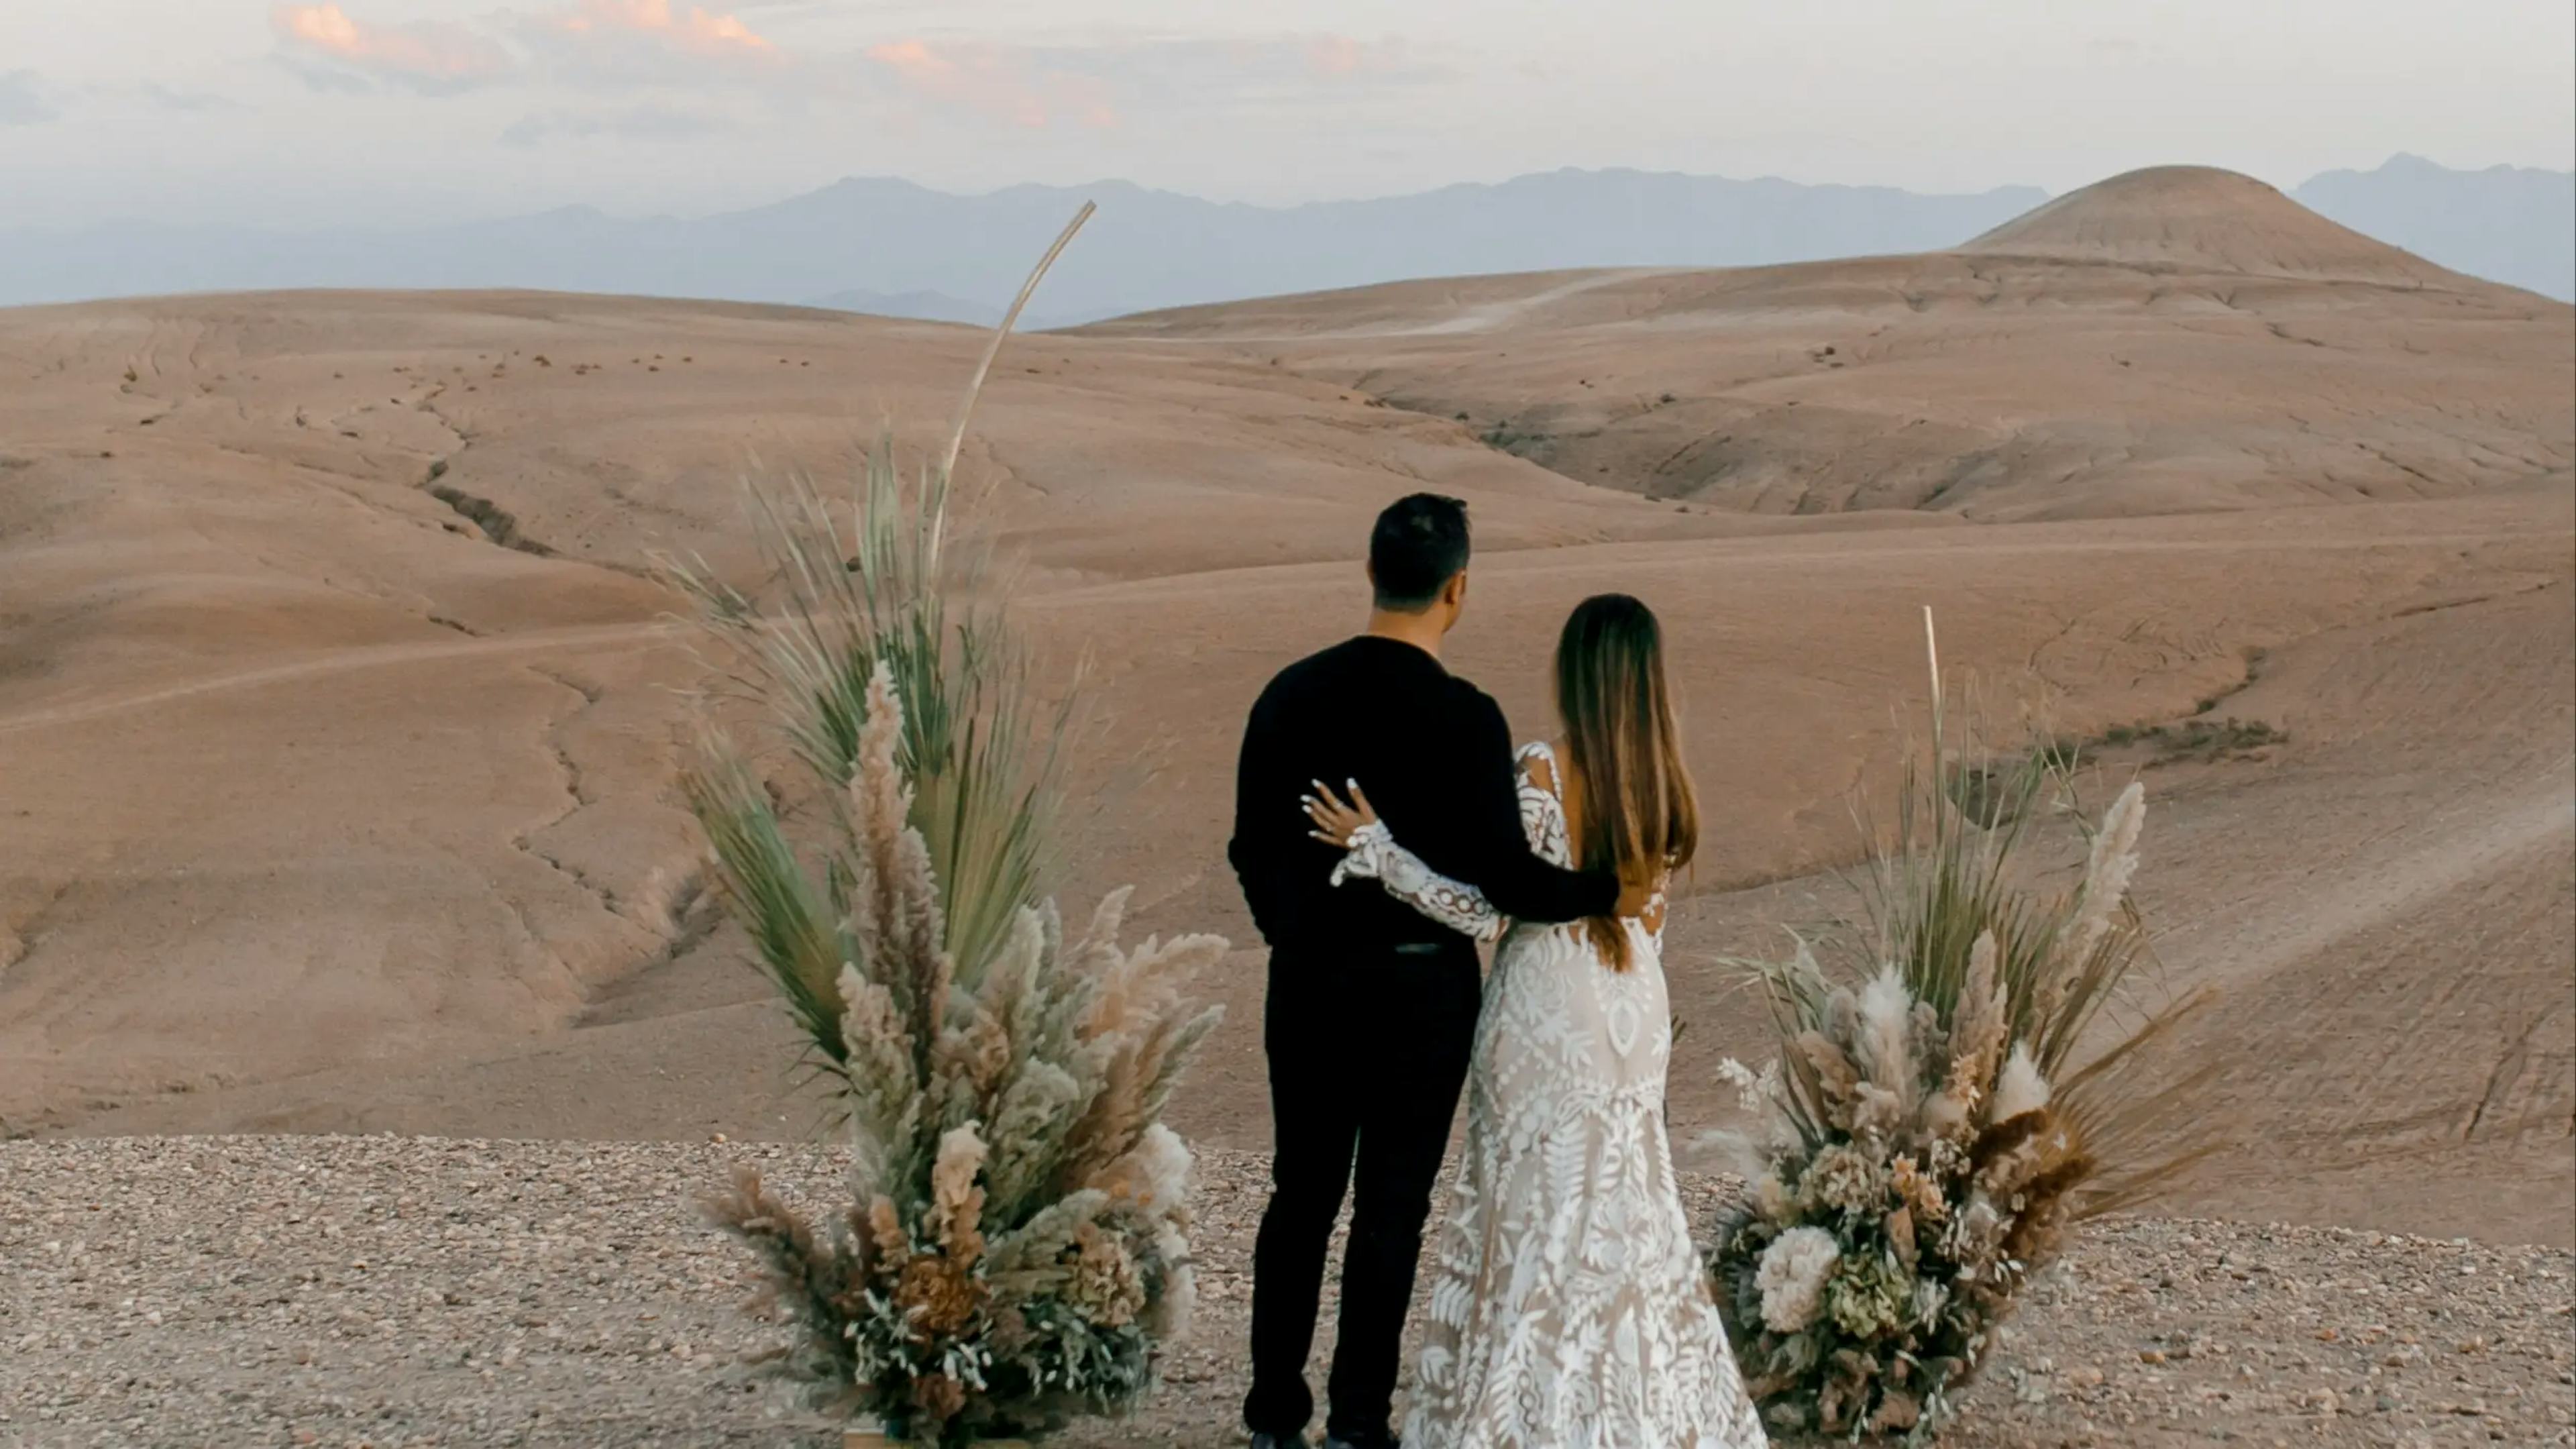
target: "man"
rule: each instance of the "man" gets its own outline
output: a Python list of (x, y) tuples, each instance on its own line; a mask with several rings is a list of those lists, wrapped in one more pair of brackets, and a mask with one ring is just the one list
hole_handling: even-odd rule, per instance
[(1305, 1379), (1330, 1232), (1355, 1175), (1356, 1196), (1328, 1394), (1327, 1449), (1391, 1449), (1390, 1406), (1424, 1224), (1470, 1057), (1482, 982), (1475, 945), (1366, 882), (1333, 888), (1334, 849), (1313, 839), (1298, 802), (1315, 781), (1356, 781), (1394, 832), (1436, 872), (1480, 888), (1502, 914), (1548, 924), (1643, 910), (1646, 887), (1624, 891), (1615, 876), (1557, 870), (1528, 851), (1519, 818), (1512, 740), (1496, 703), (1443, 668), (1438, 651), (1466, 603), (1469, 531), (1463, 502), (1426, 494), (1400, 499), (1377, 518), (1367, 565), (1375, 600), (1366, 633), (1288, 666), (1254, 705), (1243, 743), (1230, 859), (1271, 953), (1264, 1029), (1274, 1116), (1273, 1193), (1256, 1243), (1251, 1387), (1243, 1412), (1256, 1449), (1301, 1447), (1314, 1404)]

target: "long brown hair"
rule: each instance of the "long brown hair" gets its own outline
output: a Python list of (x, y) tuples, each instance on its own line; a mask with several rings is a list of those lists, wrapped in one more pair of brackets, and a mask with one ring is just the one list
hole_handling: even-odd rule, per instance
[[(1585, 600), (1573, 610), (1563, 627), (1555, 659), (1557, 705), (1569, 746), (1568, 767), (1581, 783), (1578, 817), (1582, 870), (1616, 872), (1623, 881), (1648, 880), (1690, 864), (1700, 828), (1695, 790), (1681, 754), (1674, 707), (1666, 679), (1659, 621), (1646, 604), (1627, 594), (1602, 594)], [(1584, 930), (1614, 971), (1631, 966), (1628, 933), (1612, 918), (1586, 920)]]

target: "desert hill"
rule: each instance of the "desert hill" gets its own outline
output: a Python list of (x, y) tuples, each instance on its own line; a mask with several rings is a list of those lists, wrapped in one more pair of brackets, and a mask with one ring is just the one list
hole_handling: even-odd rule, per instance
[(2209, 273), (2477, 290), (2479, 283), (2324, 218), (2253, 178), (2215, 168), (2174, 166), (2129, 172), (2051, 201), (1968, 242), (1961, 251), (1995, 256), (2109, 263), (2186, 273)]
[[(2231, 993), (2187, 1049), (2225, 1073), (2234, 1145), (2189, 1189), (2192, 1211), (2457, 1233), (2566, 1241), (2576, 1084), (2566, 986), (2576, 717), (2576, 498), (2569, 487), (2576, 310), (2480, 282), (2356, 274), (2413, 263), (2299, 243), (2301, 271), (2244, 272), (2243, 236), (2320, 236), (2275, 196), (2185, 176), (2238, 206), (2179, 259), (2021, 254), (2056, 236), (2133, 247), (2134, 179), (2047, 215), (2018, 247), (1731, 272), (1609, 272), (1471, 279), (1243, 304), (1014, 341), (996, 373), (964, 465), (990, 523), (1029, 558), (1029, 621), (1055, 658), (1090, 647), (1112, 730), (1079, 785), (1098, 805), (1067, 893), (1137, 882), (1142, 929), (1220, 929), (1245, 948), (1214, 987), (1233, 1008), (1181, 1124), (1204, 1142), (1259, 1147), (1258, 957), (1222, 857), (1237, 720), (1268, 672), (1356, 623), (1358, 541), (1389, 495), (1432, 487), (1472, 501), (1481, 548), (1474, 608), (1450, 655), (1532, 734), (1544, 729), (1545, 651), (1568, 604), (1603, 587), (1639, 592), (1669, 619), (1713, 825), (1672, 968), (1689, 1034), (1674, 1086), (1681, 1135), (1724, 1119), (1711, 1059), (1759, 1044), (1762, 1024), (1718, 960), (1842, 909), (1853, 792), (1884, 783), (1920, 690), (1919, 607), (1941, 614), (1946, 654), (2003, 706), (2109, 746), (2110, 769), (2148, 768), (2156, 806), (2143, 885), (2174, 975)], [(842, 474), (888, 420), (909, 449), (935, 436), (982, 339), (964, 328), (765, 307), (519, 293), (289, 293), (0, 311), (0, 1115), (10, 1131), (390, 1130), (594, 1138), (797, 1134), (774, 1010), (704, 900), (698, 848), (672, 788), (704, 670), (650, 565), (673, 551), (748, 570), (738, 479), (752, 468)]]
[(1461, 422), (1491, 444), (1582, 482), (1759, 514), (1902, 508), (1986, 520), (2097, 517), (2347, 500), (2437, 497), (2567, 478), (2576, 453), (2576, 308), (2453, 274), (2323, 220), (2254, 180), (2197, 167), (2120, 176), (2052, 202), (1951, 252), (1731, 271), (1602, 272), (1412, 284), (1156, 314), (1100, 326), (1092, 334), (1220, 349), (1369, 391), (1398, 406)]

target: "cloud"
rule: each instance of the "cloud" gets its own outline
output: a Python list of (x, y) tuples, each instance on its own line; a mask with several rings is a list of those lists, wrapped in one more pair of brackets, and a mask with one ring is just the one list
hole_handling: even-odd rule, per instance
[(203, 92), (183, 91), (155, 82), (147, 82), (135, 87), (133, 93), (156, 107), (186, 113), (202, 113), (249, 110), (243, 102), (217, 94)]
[(1339, 92), (1361, 87), (1413, 84), (1445, 78), (1448, 73), (1415, 60), (1402, 41), (1390, 38), (1370, 43), (1338, 34), (1320, 33), (1209, 42), (1176, 42), (1172, 48), (1185, 55), (1197, 55), (1212, 46), (1222, 50), (1226, 65), (1237, 82), (1263, 82), (1282, 87)]
[(974, 42), (934, 43), (917, 38), (871, 45), (865, 57), (910, 93), (1025, 128), (1044, 128), (1066, 119), (1098, 129), (1116, 126), (1118, 119), (1109, 86), (1098, 76), (1047, 64), (1045, 54), (1031, 49)]
[[(364, 74), (331, 63), (305, 60), (290, 53), (277, 56), (277, 63), (312, 91), (353, 95), (375, 95), (383, 89), (377, 81)], [(450, 94), (455, 92), (431, 90), (431, 94)]]
[(712, 79), (751, 80), (768, 87), (791, 58), (774, 42), (736, 14), (695, 5), (676, 7), (668, 0), (579, 0), (572, 5), (515, 17), (515, 36), (559, 75), (605, 89), (678, 84), (701, 85)]
[[(348, 80), (396, 84), (431, 94), (455, 93), (505, 78), (516, 69), (511, 56), (500, 45), (461, 26), (439, 22), (381, 26), (355, 21), (336, 2), (314, 5), (278, 4), (272, 11), (272, 25), (291, 56), (308, 63), (295, 66), (311, 85), (344, 89)], [(324, 61), (328, 68), (317, 70), (308, 62)]]
[(1357, 41), (1348, 37), (1325, 35), (1314, 38), (1306, 44), (1307, 63), (1320, 75), (1339, 76), (1357, 74), (1370, 60), (1367, 48)]
[(33, 125), (57, 119), (62, 112), (49, 101), (33, 70), (0, 71), (0, 127)]
[(649, 104), (610, 112), (551, 111), (528, 115), (503, 132), (501, 139), (512, 146), (534, 147), (559, 138), (584, 139), (600, 137), (649, 141), (673, 141), (697, 138), (726, 129), (721, 123), (702, 115)]
[(1396, 42), (1372, 44), (1333, 34), (1288, 34), (1236, 38), (1128, 36), (1082, 43), (1020, 44), (910, 37), (874, 44), (863, 53), (879, 76), (911, 96), (1020, 127), (1114, 126), (1129, 107), (1190, 109), (1349, 95), (1359, 88), (1420, 81), (1440, 74), (1408, 62)]
[(667, 0), (581, 0), (572, 12), (555, 17), (550, 23), (561, 32), (577, 36), (629, 34), (645, 36), (676, 49), (703, 56), (738, 58), (769, 58), (777, 55), (777, 47), (733, 14), (713, 12), (692, 4), (683, 17)]

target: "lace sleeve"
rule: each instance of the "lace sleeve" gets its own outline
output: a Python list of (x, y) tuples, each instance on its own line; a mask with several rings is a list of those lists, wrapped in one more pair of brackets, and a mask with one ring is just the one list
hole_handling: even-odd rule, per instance
[(1433, 873), (1419, 858), (1396, 843), (1383, 822), (1371, 822), (1354, 834), (1344, 859), (1335, 866), (1331, 879), (1336, 887), (1349, 878), (1378, 879), (1386, 890), (1428, 918), (1487, 943), (1500, 937), (1504, 920), (1478, 889)]
[(1570, 865), (1566, 820), (1555, 787), (1554, 757), (1543, 744), (1525, 747), (1519, 760), (1518, 803), (1523, 832), (1529, 851), (1543, 859), (1560, 865)]

